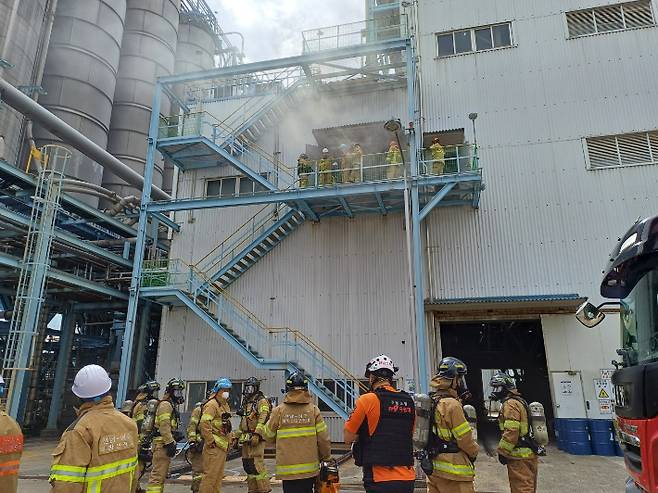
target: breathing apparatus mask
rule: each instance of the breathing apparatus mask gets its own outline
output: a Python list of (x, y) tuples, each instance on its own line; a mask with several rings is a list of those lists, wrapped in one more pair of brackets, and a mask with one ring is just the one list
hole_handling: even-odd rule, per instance
[(492, 387), (492, 391), (489, 397), (490, 400), (495, 401), (499, 401), (503, 400), (506, 396), (508, 392), (503, 386), (498, 386), (496, 387)]
[(470, 399), (472, 395), (467, 386), (465, 375), (459, 375), (457, 378), (456, 387), (456, 391), (461, 401), (466, 401)]

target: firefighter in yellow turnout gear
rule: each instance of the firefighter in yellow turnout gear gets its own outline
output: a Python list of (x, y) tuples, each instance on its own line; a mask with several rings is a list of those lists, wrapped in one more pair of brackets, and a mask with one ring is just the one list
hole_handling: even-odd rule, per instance
[(386, 178), (390, 180), (399, 178), (403, 176), (402, 163), (402, 154), (397, 141), (391, 141), (389, 147), (388, 151), (386, 153)]
[(439, 137), (435, 137), (432, 141), (432, 143), (429, 148), (431, 156), (432, 162), (431, 169), (427, 171), (431, 174), (436, 175), (442, 175), (445, 170), (445, 148), (441, 145)]
[(202, 451), (203, 441), (201, 436), (199, 427), (203, 403), (198, 401), (193, 409), (186, 431), (187, 433), (187, 439), (189, 444), (188, 457), (192, 470), (192, 478), (191, 491), (195, 493), (199, 491), (201, 482), (203, 475), (203, 470)]
[(154, 430), (152, 445), (152, 466), (146, 490), (147, 493), (160, 493), (164, 490), (164, 486), (172, 459), (176, 453), (176, 443), (181, 437), (179, 430), (180, 416), (176, 407), (185, 401), (184, 395), (185, 383), (178, 379), (171, 379), (167, 384), (163, 398), (158, 405), (155, 415)]
[(438, 373), (433, 377), (431, 385), (434, 390), (432, 397), (434, 404), (434, 411), (429, 449), (433, 458), (432, 462), (433, 472), (428, 478), (428, 493), (474, 493), (474, 463), (480, 448), (473, 436), (472, 428), (465, 417), (460, 397), (468, 392), (464, 378), (468, 369), (463, 362), (455, 358), (445, 356), (439, 364)]
[(271, 414), (271, 404), (259, 389), (260, 381), (254, 377), (250, 377), (245, 383), (243, 394), (243, 403), (239, 414), (242, 416), (239, 428), (240, 433), (239, 444), (242, 450), (242, 460), (244, 469), (247, 474), (248, 493), (267, 493), (271, 491), (268, 472), (264, 462), (265, 442), (263, 437), (265, 433), (265, 426)]
[[(143, 436), (142, 427), (146, 414), (148, 403), (151, 399), (158, 399), (158, 393), (160, 389), (160, 384), (155, 381), (149, 381), (138, 387), (138, 392), (131, 410), (130, 416), (135, 422), (137, 426), (139, 437), (139, 442), (141, 443)], [(138, 463), (136, 476), (138, 483), (143, 474), (147, 464), (138, 458)], [(137, 489), (138, 492), (143, 491), (138, 484)]]
[(308, 389), (308, 379), (300, 373), (294, 371), (286, 381), (286, 394), (283, 403), (276, 407), (264, 429), (266, 440), (276, 442), (276, 478), (283, 480), (283, 493), (313, 493), (320, 470), (320, 462), (330, 458), (331, 446), (327, 427), (318, 408), (314, 403)]
[(202, 455), (203, 469), (203, 476), (200, 486), (200, 493), (220, 493), (227, 454), (233, 443), (234, 438), (232, 432), (230, 419), (231, 413), (228, 403), (229, 393), (232, 383), (227, 377), (217, 380), (211, 392), (211, 398), (204, 404), (200, 421), (200, 429), (204, 444)]
[(332, 160), (328, 148), (323, 148), (321, 158), (317, 162), (317, 166), (318, 178), (319, 186), (333, 185), (335, 182), (332, 169)]
[[(0, 407), (0, 492), (7, 493), (17, 493), (19, 465), (23, 449), (23, 435), (20, 427), (16, 421), (11, 417)], [(0, 375), (0, 397), (4, 397), (5, 388), (5, 384), (3, 379)]]
[(134, 491), (136, 486), (135, 474), (137, 463), (137, 445), (138, 436), (136, 424), (129, 418), (116, 409), (109, 394), (112, 383), (106, 371), (98, 365), (87, 365), (77, 372), (71, 391), (84, 402), (77, 411), (78, 417), (64, 433), (54, 451), (50, 477), (51, 493), (129, 493)]
[(511, 493), (535, 493), (537, 488), (538, 460), (537, 456), (530, 447), (529, 438), (529, 419), (527, 408), (518, 391), (514, 379), (507, 374), (501, 372), (496, 374), (491, 378), (490, 385), (493, 389), (490, 399), (503, 402), (499, 416), (499, 425), (502, 435), (497, 449), (499, 460), (502, 464), (507, 466)]

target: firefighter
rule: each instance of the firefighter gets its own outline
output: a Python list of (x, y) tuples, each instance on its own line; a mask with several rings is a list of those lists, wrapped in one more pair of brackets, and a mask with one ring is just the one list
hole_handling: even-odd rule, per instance
[(240, 433), (239, 444), (242, 450), (242, 460), (244, 469), (247, 474), (248, 493), (267, 493), (271, 491), (268, 472), (264, 462), (265, 443), (263, 438), (265, 425), (270, 417), (271, 411), (270, 402), (260, 390), (260, 382), (256, 377), (251, 377), (245, 381), (243, 393), (243, 403), (239, 414), (242, 416), (239, 428)]
[[(0, 405), (0, 491), (4, 493), (16, 493), (18, 490), (18, 478), (19, 464), (23, 449), (23, 435), (20, 427), (16, 421), (4, 411)], [(0, 375), (0, 398), (3, 398), (5, 393), (5, 384), (4, 379)]]
[(473, 436), (472, 429), (465, 416), (460, 398), (468, 393), (465, 381), (467, 367), (463, 362), (453, 357), (445, 357), (439, 363), (438, 372), (431, 381), (431, 386), (434, 390), (432, 398), (434, 408), (429, 451), (432, 459), (433, 471), (428, 477), (428, 492), (433, 493), (474, 493), (474, 463), (480, 448)]
[(396, 390), (393, 386), (393, 378), (398, 369), (389, 356), (382, 354), (371, 360), (366, 364), (365, 377), (369, 379), (370, 391), (359, 398), (353, 411), (344, 428), (345, 444), (351, 444), (356, 441), (354, 449), (355, 463), (363, 468), (363, 480), (365, 491), (371, 493), (413, 493), (414, 488), (415, 474), (412, 440), (415, 416), (415, 407), (412, 397), (405, 392)]
[[(135, 422), (138, 428), (139, 440), (140, 444), (143, 439), (142, 425), (144, 420), (148, 402), (152, 399), (158, 399), (158, 393), (160, 389), (160, 384), (155, 381), (149, 381), (138, 387), (138, 393), (131, 409), (130, 416)], [(138, 458), (137, 475), (136, 473), (137, 481), (139, 482), (144, 473), (147, 463)], [(137, 489), (138, 492), (143, 491), (138, 484)]]
[(276, 443), (276, 478), (282, 480), (284, 493), (312, 493), (320, 472), (320, 462), (330, 459), (331, 445), (327, 426), (323, 419), (319, 409), (312, 401), (308, 388), (308, 380), (301, 372), (294, 372), (286, 379), (286, 392), (283, 403), (274, 408), (270, 418), (264, 428), (265, 438)]
[(211, 392), (211, 396), (202, 408), (202, 415), (200, 421), (200, 431), (204, 443), (202, 455), (203, 469), (203, 477), (200, 484), (200, 493), (220, 493), (228, 449), (232, 447), (234, 439), (231, 426), (231, 411), (228, 403), (229, 393), (233, 383), (227, 378), (221, 378), (216, 381)]
[(199, 426), (202, 410), (203, 402), (197, 402), (192, 411), (188, 425), (186, 430), (187, 434), (187, 440), (189, 445), (188, 454), (188, 459), (192, 469), (192, 479), (191, 490), (196, 493), (199, 491), (201, 482), (203, 475), (203, 466), (202, 455), (203, 441), (200, 433)]
[(112, 384), (110, 377), (104, 369), (97, 365), (87, 365), (80, 370), (75, 377), (72, 389), (73, 393), (83, 402), (77, 410), (77, 418), (65, 431), (53, 453), (50, 480), (52, 493), (79, 493), (83, 492), (124, 493), (134, 491), (136, 485), (135, 474), (137, 463), (138, 431), (134, 421), (114, 408), (113, 400), (109, 394)]
[(329, 154), (329, 149), (325, 147), (322, 150), (322, 155), (320, 159), (317, 163), (318, 171), (318, 175), (319, 185), (321, 186), (334, 185), (334, 179), (332, 169), (332, 160)]
[(538, 458), (526, 442), (529, 432), (529, 419), (527, 407), (516, 387), (515, 380), (506, 373), (498, 372), (490, 379), (490, 385), (493, 389), (490, 396), (491, 400), (500, 401), (502, 405), (499, 415), (499, 425), (502, 435), (497, 450), (500, 463), (507, 466), (511, 493), (535, 493), (537, 488)]
[(346, 163), (345, 167), (346, 171), (344, 182), (355, 183), (360, 182), (363, 163), (363, 152), (359, 143), (353, 143), (345, 159)]
[(441, 175), (444, 173), (445, 165), (445, 150), (443, 146), (442, 146), (438, 137), (434, 137), (431, 144), (429, 148), (432, 160), (432, 163), (430, 173), (434, 175)]
[(180, 422), (180, 416), (177, 406), (185, 402), (184, 394), (185, 384), (181, 379), (172, 378), (166, 385), (163, 397), (156, 407), (152, 444), (152, 465), (146, 490), (147, 493), (160, 493), (164, 490), (164, 486), (172, 459), (176, 453), (176, 444), (182, 437), (178, 429)]
[(389, 148), (386, 154), (386, 178), (389, 180), (400, 178), (402, 175), (402, 155), (398, 143), (395, 141), (390, 141)]
[(311, 175), (313, 171), (312, 165), (310, 160), (307, 154), (303, 153), (299, 155), (297, 162), (297, 168), (300, 188), (306, 188), (309, 186)]

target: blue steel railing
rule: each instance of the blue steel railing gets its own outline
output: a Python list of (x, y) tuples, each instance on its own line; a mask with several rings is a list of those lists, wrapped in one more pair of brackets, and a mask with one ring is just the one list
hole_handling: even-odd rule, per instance
[(239, 227), (229, 236), (195, 264), (197, 268), (205, 273), (207, 277), (211, 278), (218, 272), (232, 261), (241, 252), (278, 221), (294, 210), (285, 204), (279, 204), (274, 208), (271, 206), (266, 206), (260, 210)]
[(407, 16), (396, 13), (389, 16), (379, 16), (361, 21), (306, 30), (302, 32), (303, 42), (303, 53), (308, 53), (361, 45), (381, 41), (399, 39), (406, 39), (408, 35)]
[[(349, 413), (360, 393), (364, 388), (362, 383), (323, 349), (298, 330), (287, 328), (274, 328), (265, 326), (257, 317), (225, 292), (215, 288), (206, 275), (179, 259), (146, 261), (142, 270), (141, 287), (146, 288), (176, 288), (192, 301), (196, 307), (212, 317), (218, 323), (214, 330), (223, 330), (227, 332), (261, 364), (274, 363), (290, 364), (303, 371), (316, 387), (338, 404), (345, 413)], [(327, 380), (333, 382), (334, 390), (327, 387)]]

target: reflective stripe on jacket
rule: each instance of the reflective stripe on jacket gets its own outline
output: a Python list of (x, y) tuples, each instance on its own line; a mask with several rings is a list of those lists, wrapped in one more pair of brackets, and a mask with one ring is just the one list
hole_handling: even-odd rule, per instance
[(197, 442), (201, 440), (201, 435), (199, 431), (199, 425), (202, 412), (201, 406), (196, 406), (193, 410), (191, 414), (189, 422), (186, 429), (188, 442)]
[(133, 492), (136, 486), (135, 473), (137, 462), (137, 448), (138, 444), (137, 427), (133, 420), (115, 409), (111, 397), (107, 396), (97, 403), (85, 403), (79, 410), (78, 418), (65, 432), (53, 453), (53, 463), (51, 468), (50, 481), (52, 485), (52, 493), (120, 493)]
[(16, 493), (18, 485), (18, 476), (20, 461), (23, 449), (23, 435), (20, 427), (15, 420), (0, 409), (0, 492), (5, 493)]
[(517, 445), (520, 439), (528, 434), (529, 429), (527, 412), (523, 403), (514, 398), (510, 398), (503, 402), (499, 416), (499, 428), (503, 432), (498, 446), (498, 453), (506, 457), (514, 459), (524, 459), (536, 457), (534, 453), (530, 448)]
[(217, 395), (208, 401), (203, 407), (199, 426), (203, 440), (207, 446), (213, 443), (219, 448), (226, 451), (229, 447), (231, 436), (230, 421), (226, 421), (222, 415), (230, 415), (230, 409), (228, 403), (220, 396)]
[(276, 475), (278, 479), (291, 480), (310, 478), (319, 475), (320, 461), (329, 459), (331, 446), (327, 426), (322, 417), (318, 407), (314, 405), (308, 391), (300, 390), (294, 390), (287, 393), (282, 404), (274, 409), (268, 422), (264, 427), (264, 436), (267, 440), (276, 442)]
[(438, 390), (433, 399), (440, 399), (436, 406), (433, 431), (440, 439), (456, 443), (460, 450), (459, 452), (438, 454), (433, 460), (434, 470), (433, 475), (445, 479), (457, 481), (472, 481), (474, 477), (474, 468), (470, 458), (477, 456), (479, 449), (477, 442), (473, 439), (472, 430), (464, 415), (462, 404), (457, 398), (457, 394), (453, 389)]
[(269, 419), (271, 408), (269, 401), (263, 395), (259, 393), (246, 403), (245, 409), (246, 413), (241, 419), (239, 427), (240, 431), (244, 433), (255, 433), (264, 438), (264, 428), (267, 421)]
[(173, 434), (174, 431), (178, 430), (179, 423), (172, 404), (167, 400), (163, 400), (158, 405), (156, 412), (154, 427), (156, 433), (153, 442), (156, 443), (168, 444), (175, 441)]

